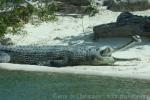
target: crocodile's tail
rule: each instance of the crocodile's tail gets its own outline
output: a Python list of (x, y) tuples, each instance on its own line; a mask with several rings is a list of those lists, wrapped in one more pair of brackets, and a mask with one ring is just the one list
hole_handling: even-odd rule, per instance
[(0, 51), (6, 50), (5, 49), (6, 46), (0, 44)]

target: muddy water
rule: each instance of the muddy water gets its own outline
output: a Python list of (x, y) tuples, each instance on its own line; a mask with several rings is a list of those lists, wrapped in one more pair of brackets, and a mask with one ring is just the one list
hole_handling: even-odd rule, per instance
[(33, 72), (13, 71), (0, 70), (0, 100), (102, 100), (149, 100), (150, 92), (150, 80), (143, 80), (129, 79), (117, 78), (98, 76), (89, 76), (77, 75), (65, 74), (47, 73)]

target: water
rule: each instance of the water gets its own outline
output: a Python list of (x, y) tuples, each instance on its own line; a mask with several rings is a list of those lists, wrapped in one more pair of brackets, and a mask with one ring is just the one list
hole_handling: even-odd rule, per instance
[(65, 74), (47, 73), (33, 72), (13, 71), (0, 70), (0, 100), (149, 100), (150, 92), (150, 80), (143, 80), (116, 78), (109, 77), (95, 76), (75, 75), (69, 74)]

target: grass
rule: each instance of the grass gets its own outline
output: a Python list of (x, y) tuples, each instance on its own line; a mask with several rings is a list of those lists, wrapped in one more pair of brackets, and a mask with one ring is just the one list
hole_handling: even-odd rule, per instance
[(65, 74), (48, 73), (32, 72), (12, 71), (0, 70), (0, 98), (3, 100), (33, 100), (102, 100), (138, 100), (146, 100), (145, 98), (150, 95), (150, 85), (149, 87), (150, 81), (148, 80), (140, 80), (134, 79), (118, 78), (112, 77), (94, 76)]

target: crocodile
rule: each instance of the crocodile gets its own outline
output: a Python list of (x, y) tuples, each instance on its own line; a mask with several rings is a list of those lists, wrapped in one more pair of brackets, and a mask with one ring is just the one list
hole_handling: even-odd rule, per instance
[(117, 51), (125, 49), (137, 43), (141, 42), (141, 40), (140, 36), (132, 36), (132, 40), (125, 44), (119, 47), (115, 48), (109, 47), (109, 46), (104, 48), (95, 46), (79, 46), (81, 45), (75, 46), (47, 46), (49, 45), (37, 46), (32, 45), (24, 46), (10, 45), (8, 46), (4, 45), (0, 45), (0, 63), (6, 63), (25, 64), (35, 65), (48, 66), (58, 67), (67, 66), (88, 65), (98, 66), (103, 65), (112, 65), (117, 61), (123, 61), (140, 60), (137, 58), (128, 58), (130, 59), (119, 58), (113, 57), (112, 54), (113, 53)]

